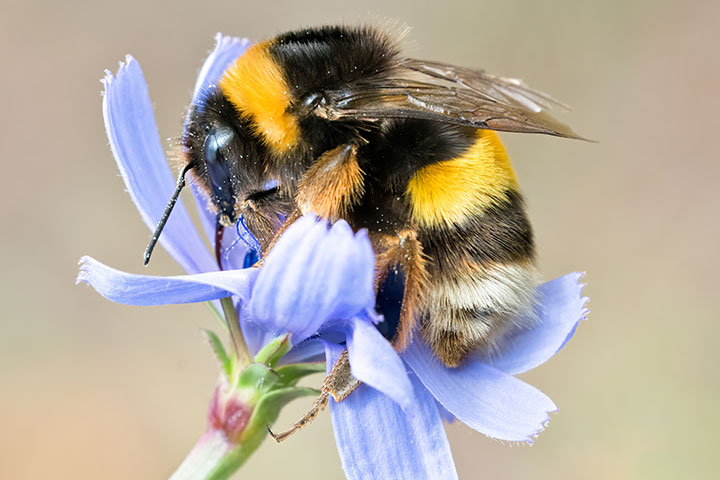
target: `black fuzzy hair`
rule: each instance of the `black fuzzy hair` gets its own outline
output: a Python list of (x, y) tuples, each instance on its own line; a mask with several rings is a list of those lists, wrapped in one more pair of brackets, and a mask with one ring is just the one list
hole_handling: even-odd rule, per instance
[(396, 62), (400, 51), (397, 39), (389, 33), (369, 26), (325, 26), (298, 30), (283, 34), (273, 39), (269, 51), (285, 72), (287, 82), (296, 98), (301, 98), (309, 93), (324, 89), (338, 89), (353, 83), (381, 77), (389, 71)]

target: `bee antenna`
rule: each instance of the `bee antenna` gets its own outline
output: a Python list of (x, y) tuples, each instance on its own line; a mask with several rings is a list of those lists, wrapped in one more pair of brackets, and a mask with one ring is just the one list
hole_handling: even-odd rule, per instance
[(156, 245), (160, 235), (166, 224), (170, 214), (174, 207), (179, 197), (180, 192), (186, 186), (185, 176), (190, 168), (191, 164), (187, 164), (181, 172), (177, 181), (175, 190), (163, 213), (163, 214), (156, 227), (152, 237), (144, 253), (144, 265), (147, 266), (155, 246)]

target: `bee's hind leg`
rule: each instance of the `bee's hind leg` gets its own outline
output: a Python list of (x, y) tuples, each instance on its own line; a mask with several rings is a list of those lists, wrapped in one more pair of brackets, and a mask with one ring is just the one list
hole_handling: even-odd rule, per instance
[(375, 248), (378, 252), (376, 263), (376, 292), (380, 289), (392, 269), (400, 269), (404, 277), (404, 287), (398, 327), (392, 338), (392, 343), (396, 350), (403, 351), (409, 343), (420, 309), (421, 295), (426, 285), (428, 277), (426, 266), (426, 258), (416, 233), (411, 230), (404, 230), (395, 235), (383, 234), (375, 234), (371, 236)]
[(351, 375), (348, 351), (344, 350), (336, 362), (322, 385), (320, 394), (313, 404), (311, 408), (301, 419), (296, 422), (287, 430), (277, 434), (268, 429), (269, 434), (279, 443), (284, 440), (313, 421), (327, 405), (331, 395), (336, 402), (341, 402), (357, 388), (362, 383)]

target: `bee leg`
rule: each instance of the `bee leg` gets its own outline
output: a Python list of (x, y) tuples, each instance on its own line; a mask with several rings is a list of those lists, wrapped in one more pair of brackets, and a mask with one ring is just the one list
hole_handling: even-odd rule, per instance
[(376, 244), (381, 252), (377, 257), (376, 264), (376, 292), (391, 269), (400, 267), (405, 277), (405, 285), (400, 313), (399, 325), (392, 342), (396, 350), (403, 351), (409, 342), (417, 319), (422, 292), (428, 280), (426, 261), (421, 244), (417, 238), (416, 231), (406, 230), (394, 235), (375, 235)]
[(277, 241), (287, 228), (304, 214), (312, 212), (320, 217), (333, 222), (346, 217), (350, 209), (357, 203), (364, 193), (363, 180), (363, 173), (359, 166), (357, 158), (357, 147), (353, 144), (344, 144), (326, 152), (317, 159), (299, 182), (295, 200), (297, 207), (288, 217), (265, 249), (265, 256), (271, 251)]
[(285, 220), (273, 237), (264, 248), (263, 258), (259, 260), (256, 264), (256, 266), (262, 266), (264, 260), (274, 247), (277, 242), (284, 232), (296, 221), (302, 216), (302, 214), (299, 209), (294, 209), (290, 214)]
[(323, 383), (320, 396), (316, 399), (311, 408), (303, 417), (292, 425), (290, 429), (277, 434), (273, 433), (268, 427), (269, 434), (279, 443), (314, 420), (321, 411), (327, 406), (330, 395), (334, 398), (337, 403), (343, 400), (359, 386), (361, 382), (353, 377), (350, 370), (348, 352), (346, 349), (338, 359)]
[(270, 190), (255, 193), (247, 197), (241, 204), (240, 212), (248, 231), (253, 235), (260, 245), (262, 252), (266, 251), (268, 246), (275, 236), (279, 228), (283, 227), (285, 220), (295, 208), (293, 197), (276, 187)]
[(296, 204), (303, 214), (312, 212), (322, 218), (334, 222), (341, 218), (346, 218), (350, 210), (360, 199), (364, 192), (363, 180), (364, 174), (359, 165), (357, 157), (357, 146), (353, 144), (344, 144), (322, 154), (312, 165), (300, 181), (296, 195)]
[(344, 350), (334, 365), (329, 374), (326, 378), (321, 388), (323, 392), (332, 396), (336, 402), (341, 402), (357, 388), (361, 382), (352, 376), (350, 367), (348, 350)]
[(308, 424), (311, 423), (328, 404), (328, 393), (322, 392), (320, 396), (316, 399), (311, 408), (301, 419), (296, 422), (287, 430), (280, 433), (274, 433), (269, 426), (267, 428), (268, 432), (275, 441), (279, 443), (283, 441), (296, 432), (300, 430)]

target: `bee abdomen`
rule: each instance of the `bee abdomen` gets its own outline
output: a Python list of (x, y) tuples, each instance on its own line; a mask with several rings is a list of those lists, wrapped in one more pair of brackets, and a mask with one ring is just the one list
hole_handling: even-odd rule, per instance
[(492, 266), (473, 265), (470, 269), (444, 273), (438, 272), (430, 278), (423, 303), (424, 320), (422, 326), (423, 335), (439, 358), (448, 366), (457, 366), (470, 350), (479, 348), (489, 351), (498, 349), (505, 335), (512, 329), (526, 327), (532, 322), (538, 276), (533, 264), (526, 262), (513, 264), (499, 264)]
[(442, 229), (466, 224), (499, 203), (506, 202), (509, 195), (518, 191), (518, 186), (516, 176), (506, 152), (497, 134), (489, 130), (479, 130), (474, 133), (474, 142), (461, 154), (455, 157), (427, 165), (417, 169), (408, 181), (406, 192), (413, 222), (423, 229)]
[(517, 191), (509, 190), (504, 193), (504, 200), (498, 201), (479, 212), (463, 219), (462, 223), (421, 230), (420, 237), (424, 252), (428, 257), (428, 282), (423, 301), (423, 335), (437, 355), (447, 366), (457, 366), (471, 350), (480, 349), (490, 352), (500, 348), (503, 340), (511, 330), (528, 326), (532, 322), (536, 288), (539, 282), (539, 276), (534, 265), (534, 245), (532, 229), (525, 213), (521, 196)]

